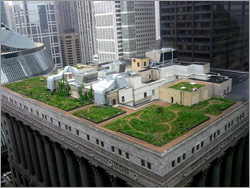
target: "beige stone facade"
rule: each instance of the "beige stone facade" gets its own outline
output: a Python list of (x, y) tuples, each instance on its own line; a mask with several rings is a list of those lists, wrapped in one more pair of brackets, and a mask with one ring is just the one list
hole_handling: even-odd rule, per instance
[(132, 64), (131, 62), (132, 66), (132, 71), (136, 72), (142, 70), (143, 70), (148, 67), (149, 67), (149, 58), (132, 58)]
[(212, 84), (210, 83), (199, 81), (194, 81), (196, 82), (194, 83), (204, 85), (203, 87), (199, 88), (195, 91), (187, 91), (170, 88), (169, 87), (173, 85), (177, 84), (181, 82), (187, 82), (189, 83), (194, 82), (193, 80), (186, 79), (182, 79), (173, 83), (164, 85), (160, 87), (159, 88), (159, 99), (166, 102), (172, 103), (176, 103), (181, 104), (186, 106), (190, 106), (194, 104), (196, 104), (211, 97), (212, 97)]

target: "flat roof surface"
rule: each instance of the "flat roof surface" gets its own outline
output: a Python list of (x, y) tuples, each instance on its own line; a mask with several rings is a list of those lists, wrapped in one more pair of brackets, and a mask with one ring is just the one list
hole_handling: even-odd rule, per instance
[[(209, 79), (205, 80), (206, 82), (217, 83), (222, 83), (229, 80), (230, 79), (225, 78), (221, 76), (216, 76), (214, 75), (209, 77), (207, 78)], [(204, 80), (193, 78), (189, 78), (193, 80), (204, 81)]]
[[(33, 99), (29, 98), (29, 100), (35, 101), (37, 103), (41, 105), (59, 112), (65, 114), (65, 116), (69, 116), (82, 122), (92, 126), (97, 127), (108, 132), (128, 140), (137, 144), (159, 152), (163, 152), (184, 140), (202, 129), (229, 112), (233, 109), (242, 104), (242, 102), (237, 102), (217, 116), (207, 114), (210, 118), (210, 119), (199, 125), (191, 129), (191, 130), (179, 137), (162, 146), (159, 147), (134, 137), (121, 133), (110, 130), (103, 126), (107, 124), (128, 115), (132, 113), (136, 112), (154, 104), (156, 105), (169, 106), (173, 104), (161, 101), (153, 101), (142, 106), (136, 109), (129, 108), (121, 105), (117, 108), (119, 108), (126, 111), (126, 113), (99, 124), (94, 123), (85, 119), (76, 117), (72, 113), (79, 110), (85, 108), (87, 108), (91, 105), (84, 106), (67, 112), (58, 108), (48, 105), (40, 101)], [(249, 82), (248, 84), (249, 79), (249, 75), (246, 73), (242, 74), (242, 73), (223, 71), (219, 71), (221, 75), (226, 75), (235, 79), (238, 79), (233, 82), (233, 86), (232, 93), (228, 94), (226, 98), (237, 100), (239, 98), (243, 97), (247, 97), (244, 101), (248, 100)], [(7, 88), (4, 88), (11, 92), (15, 92)], [(27, 97), (19, 93), (16, 93), (23, 97)], [(181, 82), (186, 79), (182, 79), (177, 81)], [(240, 87), (243, 93), (239, 92)], [(172, 83), (176, 85), (176, 82)]]
[(211, 72), (219, 73), (224, 76), (227, 76), (232, 79), (232, 91), (224, 97), (226, 98), (238, 101), (246, 102), (245, 101), (249, 100), (249, 74), (248, 72), (234, 71), (226, 70), (212, 69), (211, 67)]

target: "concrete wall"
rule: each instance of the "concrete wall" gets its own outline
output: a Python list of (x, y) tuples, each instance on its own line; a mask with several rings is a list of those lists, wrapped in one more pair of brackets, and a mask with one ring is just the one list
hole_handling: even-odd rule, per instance
[[(124, 104), (130, 103), (133, 102), (133, 97), (132, 88), (130, 87), (128, 88), (124, 88), (120, 90), (118, 90), (119, 99), (119, 103)], [(125, 101), (123, 103), (122, 98), (124, 96)]]
[[(106, 96), (106, 104), (111, 105), (111, 106), (116, 105), (118, 104), (119, 100), (118, 95), (118, 91), (111, 91), (113, 92), (109, 92)], [(115, 104), (113, 102), (113, 100), (115, 100)]]
[(141, 76), (142, 82), (143, 83), (149, 81), (153, 79), (153, 71), (151, 70), (145, 70), (147, 71), (137, 72), (137, 74)]
[(224, 82), (219, 84), (220, 83), (214, 83), (213, 86), (213, 95), (219, 97), (221, 97), (226, 94), (230, 92), (231, 92), (232, 88), (232, 79), (230, 79)]

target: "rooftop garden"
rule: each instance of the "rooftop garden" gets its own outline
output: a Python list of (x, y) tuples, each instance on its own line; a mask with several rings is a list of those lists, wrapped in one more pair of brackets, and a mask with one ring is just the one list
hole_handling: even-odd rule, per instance
[(186, 82), (180, 82), (180, 83), (173, 85), (168, 88), (171, 88), (180, 90), (189, 91), (193, 91), (194, 88), (198, 88), (197, 89), (202, 87), (205, 85), (197, 84), (193, 84)]
[(177, 138), (182, 135), (186, 133), (193, 128), (210, 119), (208, 114), (213, 115), (218, 115), (227, 108), (236, 102), (235, 101), (213, 97), (210, 99), (189, 107), (177, 104), (172, 105), (168, 107), (158, 106), (160, 105), (154, 105), (147, 107), (142, 110), (119, 119), (104, 126), (106, 128), (114, 131), (123, 133), (129, 135), (147, 142), (154, 145), (158, 146), (162, 146)]
[(107, 120), (122, 114), (126, 112), (125, 111), (120, 109), (109, 106), (100, 106), (94, 105), (87, 108), (82, 109), (73, 113), (75, 116), (89, 120), (95, 123), (100, 123)]
[(73, 67), (77, 68), (78, 69), (84, 69), (85, 67), (84, 66), (80, 66), (74, 65)]
[(35, 99), (36, 99), (45, 103), (52, 106), (57, 107), (63, 110), (68, 111), (84, 106), (91, 103), (90, 100), (88, 100), (76, 99), (69, 96), (69, 86), (62, 81), (59, 81), (59, 90), (56, 92), (52, 92), (48, 89), (47, 88), (47, 79), (44, 77), (40, 76), (38, 77), (30, 78), (22, 81), (5, 84), (3, 86), (8, 88), (14, 91), (25, 95), (30, 98)]

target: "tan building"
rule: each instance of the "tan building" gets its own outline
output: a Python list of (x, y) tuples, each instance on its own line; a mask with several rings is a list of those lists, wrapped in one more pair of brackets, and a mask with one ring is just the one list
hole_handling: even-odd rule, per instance
[(149, 67), (149, 58), (145, 57), (147, 58), (132, 58), (132, 63), (131, 61), (132, 67), (132, 71), (136, 72), (141, 70), (145, 70), (144, 69)]
[[(172, 103), (176, 103), (181, 104), (186, 106), (190, 106), (194, 104), (196, 104), (211, 97), (212, 97), (212, 83), (203, 82), (201, 81), (197, 81), (186, 79), (182, 79), (170, 84), (166, 84), (160, 87), (159, 88), (159, 99), (166, 102)], [(190, 84), (190, 87), (194, 86), (190, 91), (185, 90), (184, 86), (182, 89), (171, 88), (171, 86), (175, 86), (181, 82), (185, 82)], [(195, 88), (195, 84), (203, 85), (199, 88)]]
[(61, 37), (61, 46), (63, 62), (63, 65), (66, 66), (70, 65), (71, 66), (75, 65), (79, 63), (81, 63), (80, 50), (78, 34), (73, 32), (68, 32), (70, 33), (64, 33)]

